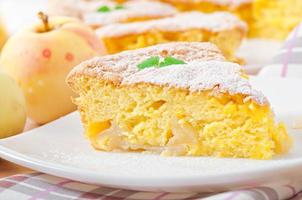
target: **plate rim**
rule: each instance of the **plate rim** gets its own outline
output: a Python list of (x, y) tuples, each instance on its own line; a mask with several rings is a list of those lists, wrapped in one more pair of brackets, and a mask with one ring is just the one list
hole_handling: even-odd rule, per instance
[[(90, 184), (105, 185), (116, 188), (143, 187), (143, 188), (166, 187), (164, 188), (172, 187), (188, 187), (204, 185), (220, 184), (220, 185), (233, 183), (235, 179), (238, 182), (242, 182), (259, 177), (263, 177), (264, 173), (268, 177), (272, 175), (277, 171), (281, 174), (302, 166), (302, 157), (284, 161), (273, 165), (259, 166), (256, 168), (217, 174), (197, 175), (192, 175), (177, 177), (167, 177), (161, 178), (149, 176), (135, 177), (132, 176), (106, 175), (106, 172), (102, 173), (79, 168), (67, 165), (44, 161), (42, 160), (11, 149), (3, 145), (6, 140), (13, 140), (23, 135), (18, 135), (11, 138), (0, 140), (0, 158), (2, 158), (9, 161), (34, 170), (61, 177), (77, 181), (88, 183)], [(25, 132), (28, 134), (35, 134), (31, 131)], [(219, 159), (229, 159), (227, 158), (216, 158)], [(246, 178), (251, 176), (254, 178)]]

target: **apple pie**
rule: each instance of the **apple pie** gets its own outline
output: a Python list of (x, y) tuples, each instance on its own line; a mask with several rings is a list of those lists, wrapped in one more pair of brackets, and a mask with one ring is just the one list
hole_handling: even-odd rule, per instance
[(249, 36), (252, 37), (268, 38), (271, 39), (284, 40), (288, 35), (302, 20), (302, 0), (288, 0), (284, 1), (280, 0), (254, 0), (253, 15), (254, 19), (250, 26), (250, 31)]
[(71, 16), (80, 18), (87, 24), (94, 28), (102, 27), (103, 26), (114, 23), (125, 23), (139, 21), (143, 21), (153, 19), (157, 19), (171, 16), (177, 13), (177, 9), (170, 5), (165, 3), (154, 1), (128, 1), (121, 4), (115, 1), (107, 0), (67, 0), (61, 1), (53, 0), (49, 2), (49, 10), (51, 14), (57, 14)]
[(96, 32), (101, 41), (103, 42), (106, 49), (109, 54), (117, 53), (126, 50), (131, 50), (162, 43), (178, 41), (199, 42), (211, 42), (217, 45), (222, 51), (225, 57), (229, 60), (235, 60), (234, 52), (240, 45), (242, 40), (245, 36), (247, 29), (246, 24), (235, 16), (229, 13), (223, 12), (218, 12), (210, 14), (206, 14), (199, 12), (187, 12), (185, 13), (178, 14), (173, 17), (142, 22), (138, 22), (123, 24), (112, 24), (96, 30)]
[(252, 18), (252, 12), (253, 0), (160, 0), (163, 2), (169, 3), (173, 5), (182, 11), (188, 11), (197, 10), (208, 13), (219, 11), (226, 11), (231, 12), (247, 22), (250, 22)]
[(242, 68), (237, 64), (225, 61), (218, 49), (207, 43), (169, 43), (120, 53), (92, 59), (81, 64), (72, 70), (67, 79), (69, 86), (80, 96), (74, 100), (81, 115), (86, 134), (95, 149), (105, 151), (144, 151), (156, 153), (166, 156), (207, 156), (260, 159), (271, 159), (274, 155), (286, 153), (292, 144), (283, 123), (275, 123), (274, 116), (268, 101), (262, 93), (252, 88), (245, 74), (242, 73)]

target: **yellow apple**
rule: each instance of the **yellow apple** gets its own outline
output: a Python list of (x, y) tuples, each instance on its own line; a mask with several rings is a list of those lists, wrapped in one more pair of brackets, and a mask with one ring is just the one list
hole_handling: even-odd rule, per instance
[(11, 136), (22, 132), (26, 121), (26, 110), (25, 99), (22, 91), (17, 84), (12, 78), (5, 74), (0, 74), (0, 138)]
[(83, 61), (93, 57), (104, 54), (104, 48), (96, 36), (93, 30), (76, 19), (67, 17), (50, 17), (49, 21), (47, 16), (42, 13), (38, 13), (41, 19), (40, 23), (36, 24), (30, 28), (19, 32), (12, 36), (6, 43), (3, 48), (0, 60), (3, 70), (14, 78), (21, 87), (25, 95), (26, 99), (27, 110), (28, 116), (36, 122), (40, 124), (46, 123), (75, 110), (75, 105), (71, 102), (71, 98), (74, 94), (68, 87), (65, 82), (65, 78), (69, 71), (76, 65)]

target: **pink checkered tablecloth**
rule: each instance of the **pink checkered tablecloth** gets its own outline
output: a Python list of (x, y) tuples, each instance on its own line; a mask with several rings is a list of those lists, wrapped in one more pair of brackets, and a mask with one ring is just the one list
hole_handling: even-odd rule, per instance
[(178, 193), (156, 192), (143, 192), (110, 188), (106, 187), (86, 184), (53, 176), (41, 173), (31, 173), (29, 174), (20, 174), (0, 179), (0, 200), (7, 200), (68, 200), (74, 199), (89, 200), (95, 199), (110, 200), (165, 200), (196, 199), (219, 200), (283, 200), (287, 199), (296, 200), (302, 200), (302, 181), (294, 184), (274, 187), (267, 187), (263, 186), (249, 189), (234, 191), (223, 192), (218, 194), (210, 193)]

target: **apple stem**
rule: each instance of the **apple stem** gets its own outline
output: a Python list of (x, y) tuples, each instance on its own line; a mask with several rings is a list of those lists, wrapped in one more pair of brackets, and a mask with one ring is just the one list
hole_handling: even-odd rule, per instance
[(44, 25), (44, 31), (47, 32), (51, 29), (49, 27), (48, 16), (47, 15), (40, 11), (38, 14), (38, 16), (42, 21)]

